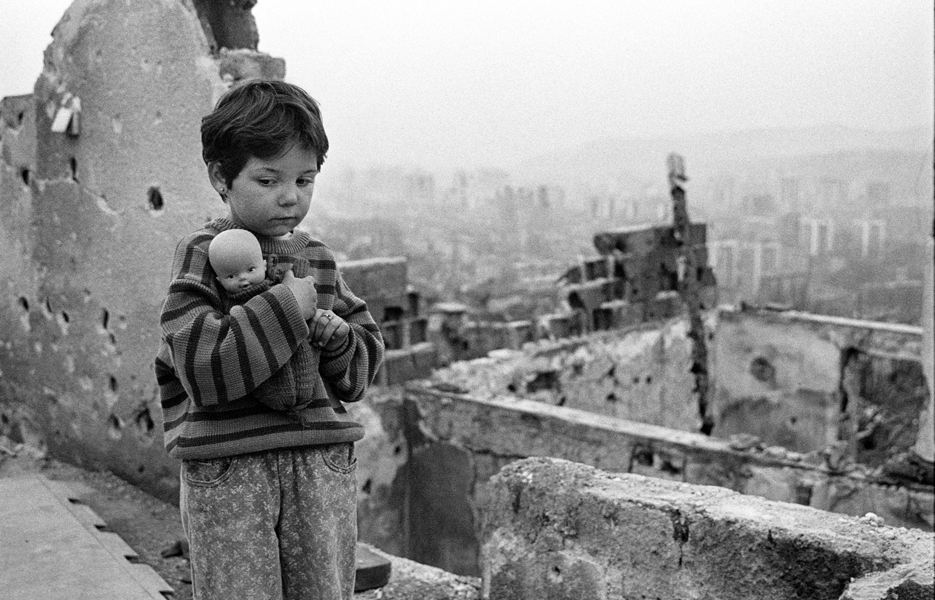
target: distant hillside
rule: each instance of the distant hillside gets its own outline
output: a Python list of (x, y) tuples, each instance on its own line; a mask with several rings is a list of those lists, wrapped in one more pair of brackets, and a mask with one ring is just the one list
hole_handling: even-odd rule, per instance
[(794, 156), (835, 154), (871, 150), (918, 154), (932, 151), (933, 130), (929, 125), (893, 131), (872, 131), (839, 126), (822, 126), (803, 128), (771, 128), (662, 137), (649, 139), (603, 139), (584, 144), (570, 151), (550, 152), (518, 163), (510, 169), (515, 181), (563, 184), (572, 181), (604, 181), (621, 177), (632, 179), (665, 182), (665, 156), (674, 151), (685, 156), (689, 175), (698, 177), (735, 169), (749, 162), (763, 164), (767, 159), (787, 163)]

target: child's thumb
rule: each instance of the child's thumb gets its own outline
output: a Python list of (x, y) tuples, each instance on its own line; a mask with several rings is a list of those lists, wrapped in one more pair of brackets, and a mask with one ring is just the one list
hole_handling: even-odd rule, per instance
[(292, 270), (293, 269), (289, 269), (283, 274), (282, 281), (283, 284), (287, 284), (290, 283), (296, 279)]

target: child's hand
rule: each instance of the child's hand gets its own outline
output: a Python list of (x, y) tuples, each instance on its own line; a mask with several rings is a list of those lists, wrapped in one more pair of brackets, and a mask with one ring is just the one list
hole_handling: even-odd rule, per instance
[(314, 286), (315, 278), (311, 275), (300, 279), (295, 277), (291, 269), (284, 274), (282, 284), (288, 287), (295, 297), (298, 303), (303, 319), (307, 321), (315, 316), (317, 309), (317, 293)]
[(326, 350), (332, 350), (338, 348), (343, 344), (349, 333), (350, 328), (346, 321), (329, 310), (317, 310), (312, 318), (309, 322), (310, 338), (311, 343)]

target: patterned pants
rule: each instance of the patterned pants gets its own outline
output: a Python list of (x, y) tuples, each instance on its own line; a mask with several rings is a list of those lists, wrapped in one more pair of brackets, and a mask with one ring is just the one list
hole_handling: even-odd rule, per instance
[(330, 445), (270, 451), (208, 460), (186, 460), (182, 462), (180, 505), (183, 528), (189, 541), (194, 600), (351, 600), (354, 591), (356, 536), (356, 461), (352, 443)]

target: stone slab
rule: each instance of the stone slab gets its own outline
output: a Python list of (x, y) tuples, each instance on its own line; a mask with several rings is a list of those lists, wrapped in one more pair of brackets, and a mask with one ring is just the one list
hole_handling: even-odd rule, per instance
[(114, 533), (103, 531), (104, 523), (87, 507), (71, 499), (68, 488), (59, 482), (52, 482), (41, 476), (0, 479), (0, 590), (10, 598), (41, 598), (45, 600), (165, 600), (164, 592), (172, 594), (172, 588), (148, 565), (130, 562), (138, 558), (135, 552)]

